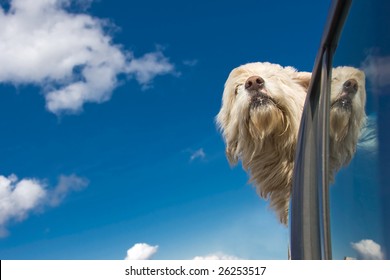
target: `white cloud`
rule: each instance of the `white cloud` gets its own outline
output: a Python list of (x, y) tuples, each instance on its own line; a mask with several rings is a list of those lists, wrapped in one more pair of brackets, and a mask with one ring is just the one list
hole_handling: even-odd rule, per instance
[(158, 246), (152, 246), (148, 244), (144, 243), (138, 243), (134, 245), (134, 246), (127, 250), (127, 254), (125, 258), (125, 260), (147, 260), (151, 258), (157, 251), (158, 250)]
[(356, 251), (358, 256), (357, 257), (358, 259), (369, 260), (379, 260), (384, 259), (384, 254), (381, 249), (381, 246), (372, 240), (366, 239), (368, 240), (362, 240), (356, 243), (351, 243), (352, 248)]
[(390, 86), (390, 56), (381, 56), (373, 54), (374, 50), (369, 53), (365, 60), (363, 62), (361, 67), (364, 71), (368, 80), (370, 80), (373, 87), (374, 92), (378, 92), (385, 87)]
[(57, 206), (66, 196), (68, 192), (80, 190), (87, 185), (87, 181), (74, 175), (66, 176), (62, 175), (57, 186), (52, 190), (47, 188), (46, 184), (44, 182), (37, 179), (24, 179), (20, 180), (13, 174), (7, 177), (0, 175), (0, 237), (4, 237), (8, 235), (7, 224), (12, 221), (21, 221), (27, 218), (29, 213), (34, 211), (47, 205), (52, 206)]
[[(135, 58), (132, 53), (113, 43), (111, 37), (103, 30), (108, 22), (85, 14), (77, 14), (66, 11), (67, 7), (76, 1), (70, 0), (11, 0), (9, 11), (5, 11), (0, 7), (0, 83), (27, 84), (34, 84), (42, 87), (46, 101), (46, 106), (49, 111), (58, 114), (65, 112), (74, 113), (81, 111), (85, 103), (89, 102), (100, 103), (109, 100), (113, 91), (118, 84), (118, 75), (123, 74), (134, 75), (139, 83), (144, 87), (148, 86), (155, 76), (174, 72), (174, 67), (160, 50), (148, 53), (140, 58)], [(88, 0), (85, 6), (92, 2)], [(85, 3), (79, 1), (75, 3)]]
[(192, 161), (199, 158), (199, 159), (203, 159), (207, 156), (206, 155), (203, 149), (203, 148), (201, 148), (197, 150), (191, 154), (190, 161)]
[(213, 253), (215, 254), (211, 254), (204, 256), (197, 256), (193, 259), (196, 260), (236, 260), (240, 259), (235, 256), (229, 255), (228, 255), (221, 253)]
[(29, 212), (39, 206), (44, 201), (46, 194), (45, 185), (37, 180), (33, 179), (24, 179), (19, 181), (15, 175), (11, 175), (7, 177), (1, 175), (0, 178), (0, 235), (3, 236), (7, 235), (8, 233), (5, 227), (6, 223), (11, 220), (15, 220), (19, 221), (25, 219)]

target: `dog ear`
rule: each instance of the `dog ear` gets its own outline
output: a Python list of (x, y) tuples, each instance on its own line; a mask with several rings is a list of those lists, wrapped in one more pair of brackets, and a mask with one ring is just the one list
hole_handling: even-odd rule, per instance
[(358, 70), (357, 72), (357, 76), (359, 80), (360, 78), (360, 81), (365, 81), (365, 72), (363, 70), (359, 69), (356, 70)]
[(300, 85), (306, 90), (308, 90), (310, 83), (311, 77), (311, 73), (309, 72), (296, 72), (293, 78), (294, 81)]
[(230, 165), (233, 166), (237, 164), (238, 160), (237, 153), (236, 155), (237, 146), (237, 142), (233, 143), (227, 143), (226, 146), (226, 151), (225, 149), (226, 156), (228, 160)]
[(218, 114), (215, 119), (218, 128), (222, 133), (223, 137), (226, 143), (226, 151), (225, 149), (226, 156), (231, 166), (235, 165), (238, 161), (238, 157), (236, 156), (237, 146), (237, 141), (235, 138), (235, 136), (239, 132), (235, 129), (230, 133), (226, 132), (227, 127), (230, 122), (230, 112), (226, 111), (224, 107), (222, 107), (222, 108)]

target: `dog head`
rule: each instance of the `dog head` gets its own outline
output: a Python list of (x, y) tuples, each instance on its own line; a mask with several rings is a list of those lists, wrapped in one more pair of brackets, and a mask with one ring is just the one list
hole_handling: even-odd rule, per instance
[(331, 93), (330, 124), (330, 177), (330, 182), (333, 182), (335, 174), (341, 167), (347, 165), (352, 158), (355, 152), (360, 133), (366, 121), (365, 106), (366, 101), (365, 80), (365, 76), (364, 72), (356, 68), (343, 66), (345, 67), (338, 67), (332, 70)]
[(225, 84), (222, 101), (222, 106), (216, 120), (226, 142), (226, 154), (230, 164), (236, 164), (240, 159), (245, 170), (249, 171), (251, 180), (254, 184), (258, 193), (262, 197), (270, 200), (270, 205), (276, 212), (281, 223), (287, 224), (288, 210), (291, 188), (291, 181), (297, 134), (307, 89), (311, 77), (310, 73), (299, 73), (293, 68), (267, 63), (248, 63), (232, 70)]
[(356, 68), (344, 66), (345, 67), (338, 67), (332, 70), (331, 95), (330, 126), (330, 135), (332, 140), (339, 143), (347, 139), (345, 138), (351, 137), (357, 141), (358, 135), (365, 122), (365, 105), (366, 101), (365, 80), (365, 76), (364, 72)]
[(297, 72), (293, 67), (283, 67), (278, 64), (264, 63), (251, 63), (243, 65), (232, 70), (225, 84), (222, 101), (222, 107), (216, 118), (217, 123), (224, 137), (226, 144), (226, 155), (231, 164), (237, 163), (238, 159), (249, 158), (253, 156), (254, 151), (259, 150), (266, 140), (274, 141), (278, 149), (293, 153), (291, 146), (295, 140), (298, 129), (305, 96), (305, 90), (309, 85), (311, 73)]

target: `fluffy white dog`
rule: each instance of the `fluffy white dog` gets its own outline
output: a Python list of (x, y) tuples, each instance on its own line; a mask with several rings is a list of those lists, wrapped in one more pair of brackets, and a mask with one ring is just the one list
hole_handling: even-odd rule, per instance
[(270, 200), (270, 206), (275, 210), (282, 224), (287, 224), (289, 201), (291, 192), (292, 176), (296, 143), (298, 131), (307, 89), (312, 74), (304, 72), (297, 72), (293, 67), (283, 67), (278, 64), (264, 63), (252, 63), (246, 64), (232, 70), (225, 84), (222, 101), (222, 106), (216, 118), (217, 123), (223, 135), (226, 145), (226, 154), (230, 164), (235, 165), (240, 159), (245, 170), (250, 172), (250, 181), (254, 183), (259, 196)]
[(353, 157), (361, 130), (365, 124), (366, 120), (365, 107), (366, 99), (365, 80), (365, 76), (364, 72), (356, 68), (343, 66), (332, 69), (331, 94), (330, 125), (330, 160), (329, 164), (330, 180), (333, 183), (335, 174), (341, 167), (347, 165)]

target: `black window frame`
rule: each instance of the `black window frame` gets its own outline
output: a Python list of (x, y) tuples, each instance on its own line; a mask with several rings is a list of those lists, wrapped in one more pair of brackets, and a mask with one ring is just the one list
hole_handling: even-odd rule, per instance
[(329, 183), (328, 176), (329, 140), (330, 85), (333, 56), (336, 50), (340, 35), (352, 4), (352, 0), (333, 0), (330, 9), (319, 49), (316, 58), (301, 121), (298, 139), (293, 178), (293, 186), (290, 211), (290, 227), (291, 259), (310, 259), (315, 260), (324, 259), (328, 260), (332, 258), (329, 200)]

